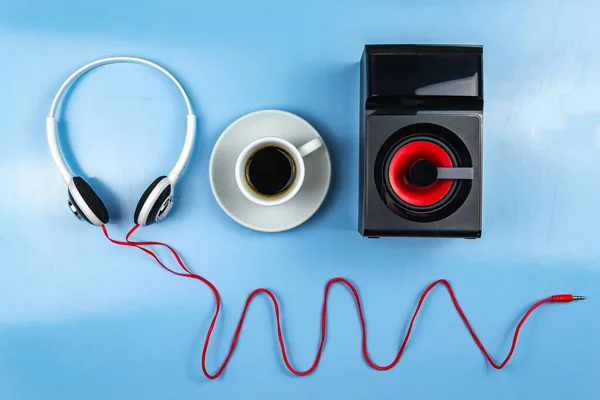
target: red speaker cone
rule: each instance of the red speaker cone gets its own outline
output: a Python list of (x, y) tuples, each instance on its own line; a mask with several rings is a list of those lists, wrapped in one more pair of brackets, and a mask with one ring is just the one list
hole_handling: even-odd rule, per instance
[(431, 185), (424, 187), (412, 183), (407, 179), (408, 172), (412, 165), (419, 160), (428, 160), (434, 163), (438, 167), (453, 167), (452, 161), (449, 154), (440, 146), (434, 143), (427, 141), (414, 141), (400, 147), (392, 157), (389, 165), (388, 176), (391, 188), (396, 195), (403, 201), (411, 205), (419, 207), (423, 207), (432, 205), (443, 199), (447, 195), (451, 188), (452, 184), (452, 180), (437, 180)]

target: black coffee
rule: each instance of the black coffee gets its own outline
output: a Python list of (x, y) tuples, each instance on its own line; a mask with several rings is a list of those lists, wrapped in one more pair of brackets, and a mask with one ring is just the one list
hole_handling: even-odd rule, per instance
[(266, 146), (255, 151), (248, 159), (245, 170), (246, 179), (249, 185), (257, 194), (268, 197), (275, 197), (284, 193), (290, 188), (294, 181), (296, 173), (295, 168), (295, 163), (291, 155), (284, 149), (274, 146)]

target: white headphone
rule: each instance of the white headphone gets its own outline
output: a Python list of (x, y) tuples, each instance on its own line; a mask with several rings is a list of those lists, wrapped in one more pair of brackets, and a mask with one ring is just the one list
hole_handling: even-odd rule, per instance
[(196, 118), (193, 112), (191, 104), (185, 90), (172, 74), (160, 66), (148, 60), (132, 57), (110, 57), (91, 62), (75, 71), (61, 86), (54, 98), (46, 122), (47, 139), (53, 160), (64, 181), (68, 185), (69, 207), (76, 217), (97, 226), (101, 226), (109, 222), (109, 214), (100, 198), (83, 178), (73, 175), (67, 165), (60, 149), (57, 131), (56, 114), (60, 102), (74, 82), (84, 74), (94, 68), (113, 63), (132, 63), (146, 65), (159, 71), (168, 77), (177, 87), (184, 99), (187, 109), (187, 122), (186, 135), (183, 149), (174, 167), (167, 176), (160, 176), (150, 184), (141, 197), (136, 207), (134, 215), (134, 222), (142, 226), (149, 225), (164, 218), (169, 212), (173, 204), (173, 190), (174, 186), (188, 162), (194, 145), (196, 133)]

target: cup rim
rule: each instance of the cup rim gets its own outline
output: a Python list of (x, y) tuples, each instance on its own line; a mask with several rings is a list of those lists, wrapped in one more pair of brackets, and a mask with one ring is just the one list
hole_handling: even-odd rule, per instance
[[(255, 140), (247, 145), (240, 153), (237, 158), (235, 168), (235, 177), (238, 188), (246, 198), (255, 203), (262, 206), (274, 206), (282, 204), (292, 199), (299, 191), (304, 181), (305, 175), (305, 167), (304, 160), (296, 146), (287, 140), (273, 136), (267, 136)], [(296, 165), (296, 177), (290, 189), (285, 193), (274, 198), (261, 197), (249, 188), (247, 183), (244, 178), (245, 170), (243, 167), (249, 155), (258, 148), (270, 143), (278, 144), (291, 154)]]

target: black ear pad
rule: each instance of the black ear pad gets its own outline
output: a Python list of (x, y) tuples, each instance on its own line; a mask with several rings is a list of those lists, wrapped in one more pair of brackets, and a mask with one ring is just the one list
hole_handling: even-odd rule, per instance
[(171, 194), (171, 187), (170, 185), (164, 189), (159, 196), (157, 200), (151, 209), (146, 222), (146, 225), (149, 225), (157, 221), (158, 215), (163, 204)]
[(152, 182), (150, 186), (143, 193), (136, 207), (134, 214), (134, 223), (144, 226), (150, 225), (155, 222), (160, 211), (161, 207), (170, 196), (172, 191), (172, 186), (166, 176), (160, 176)]
[(70, 204), (75, 215), (86, 221), (96, 225), (102, 225), (108, 223), (109, 219), (108, 211), (102, 201), (87, 182), (82, 177), (74, 177), (69, 186), (69, 198)]

